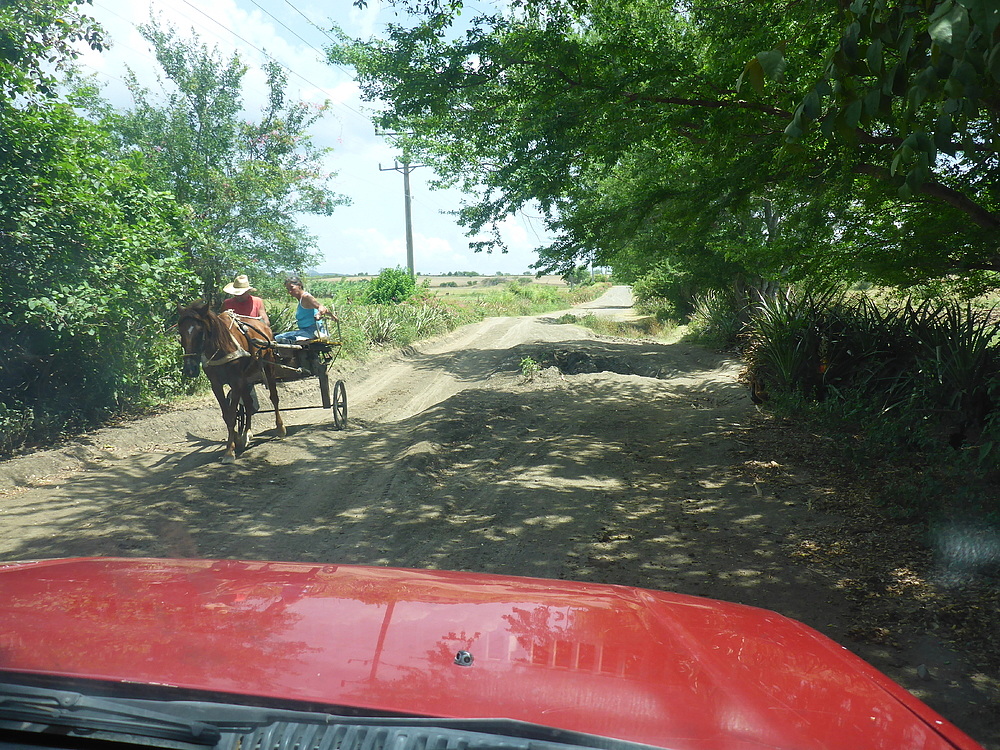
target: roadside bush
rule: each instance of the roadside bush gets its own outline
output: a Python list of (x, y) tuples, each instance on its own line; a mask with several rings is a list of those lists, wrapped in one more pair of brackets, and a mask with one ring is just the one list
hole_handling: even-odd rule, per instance
[(864, 456), (858, 463), (871, 465), (898, 450), (901, 463), (913, 462), (912, 475), (926, 476), (919, 491), (893, 491), (887, 481), (881, 497), (903, 514), (925, 515), (932, 508), (961, 502), (1000, 514), (1000, 493), (996, 484), (1000, 468), (1000, 320), (990, 312), (957, 302), (925, 302), (887, 305), (863, 296), (797, 293), (776, 298), (756, 310), (747, 338), (745, 376), (757, 395), (766, 394), (779, 410), (818, 419), (829, 429), (836, 427), (856, 435), (851, 441)]
[(721, 347), (728, 347), (736, 344), (747, 325), (748, 311), (747, 305), (734, 294), (715, 291), (710, 291), (696, 297), (693, 310), (689, 317), (689, 332), (687, 338)]
[(396, 267), (383, 269), (378, 276), (370, 281), (364, 291), (365, 301), (371, 304), (382, 304), (401, 303), (413, 297), (416, 292), (416, 284), (414, 279), (405, 268)]
[(696, 290), (689, 274), (677, 270), (668, 265), (661, 265), (635, 281), (632, 289), (637, 311), (644, 314), (654, 315), (661, 319), (683, 320), (694, 311), (693, 303)]
[(816, 389), (827, 367), (823, 360), (827, 337), (822, 328), (831, 300), (825, 297), (817, 297), (808, 293), (803, 294), (787, 293), (764, 299), (754, 311), (746, 339), (747, 343), (745, 354), (754, 380), (776, 390), (812, 392), (817, 396)]
[(343, 337), (347, 340), (354, 339), (356, 345), (351, 350), (363, 356), (371, 348), (401, 347), (420, 339), (446, 332), (473, 319), (467, 309), (450, 301), (436, 299), (429, 302), (415, 300), (401, 304), (370, 305), (364, 304), (345, 305), (338, 309)]

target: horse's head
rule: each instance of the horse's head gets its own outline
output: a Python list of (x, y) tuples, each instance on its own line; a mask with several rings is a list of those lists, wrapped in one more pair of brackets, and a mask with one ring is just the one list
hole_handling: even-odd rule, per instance
[(197, 377), (200, 371), (200, 367), (211, 325), (209, 307), (207, 303), (195, 303), (186, 307), (178, 308), (178, 327), (183, 353), (182, 373), (188, 377)]

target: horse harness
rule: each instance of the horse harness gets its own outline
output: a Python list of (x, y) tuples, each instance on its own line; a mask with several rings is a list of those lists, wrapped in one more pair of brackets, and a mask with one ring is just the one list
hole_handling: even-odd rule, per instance
[[(207, 367), (225, 364), (244, 357), (252, 357), (257, 360), (261, 359), (264, 353), (269, 347), (269, 341), (265, 333), (250, 323), (242, 316), (230, 310), (224, 310), (220, 315), (227, 315), (234, 323), (250, 344), (251, 351), (246, 351), (235, 338), (230, 328), (227, 325), (227, 331), (236, 349), (220, 358), (216, 359), (215, 356), (221, 352), (218, 348), (212, 358), (206, 358), (203, 353), (188, 353), (183, 356), (202, 356), (202, 366)], [(251, 335), (250, 330), (264, 338), (258, 339)]]

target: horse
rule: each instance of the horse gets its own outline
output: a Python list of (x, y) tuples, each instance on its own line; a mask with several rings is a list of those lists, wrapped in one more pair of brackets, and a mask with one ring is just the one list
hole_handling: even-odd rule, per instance
[(228, 431), (228, 443), (222, 462), (228, 464), (236, 462), (236, 451), (245, 449), (252, 438), (251, 419), (257, 405), (252, 390), (253, 384), (263, 380), (266, 384), (274, 410), (276, 427), (279, 437), (285, 437), (286, 431), (278, 406), (279, 401), (275, 373), (275, 355), (268, 345), (273, 339), (272, 330), (259, 319), (242, 317), (228, 311), (218, 315), (211, 311), (206, 303), (198, 302), (178, 309), (178, 328), (184, 353), (182, 371), (185, 376), (197, 377), (200, 368), (205, 372), (220, 406)]

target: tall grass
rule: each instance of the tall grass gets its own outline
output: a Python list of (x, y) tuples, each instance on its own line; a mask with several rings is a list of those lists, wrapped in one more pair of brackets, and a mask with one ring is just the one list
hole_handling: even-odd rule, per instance
[[(949, 486), (941, 477), (965, 483), (960, 492), (952, 485), (951, 495), (974, 495), (1000, 514), (1000, 493), (996, 484), (1000, 460), (1000, 318), (993, 311), (954, 301), (903, 302), (892, 306), (860, 295), (804, 293), (783, 295), (760, 305), (745, 338), (746, 376), (758, 393), (765, 392), (785, 412), (819, 419), (828, 427), (849, 426), (867, 448), (864, 458), (870, 464), (897, 451), (922, 458), (911, 475), (924, 477), (920, 486), (895, 495), (909, 509), (935, 506), (927, 497), (936, 493), (938, 502), (947, 494), (933, 488)], [(933, 463), (936, 478), (932, 483), (924, 474)]]

